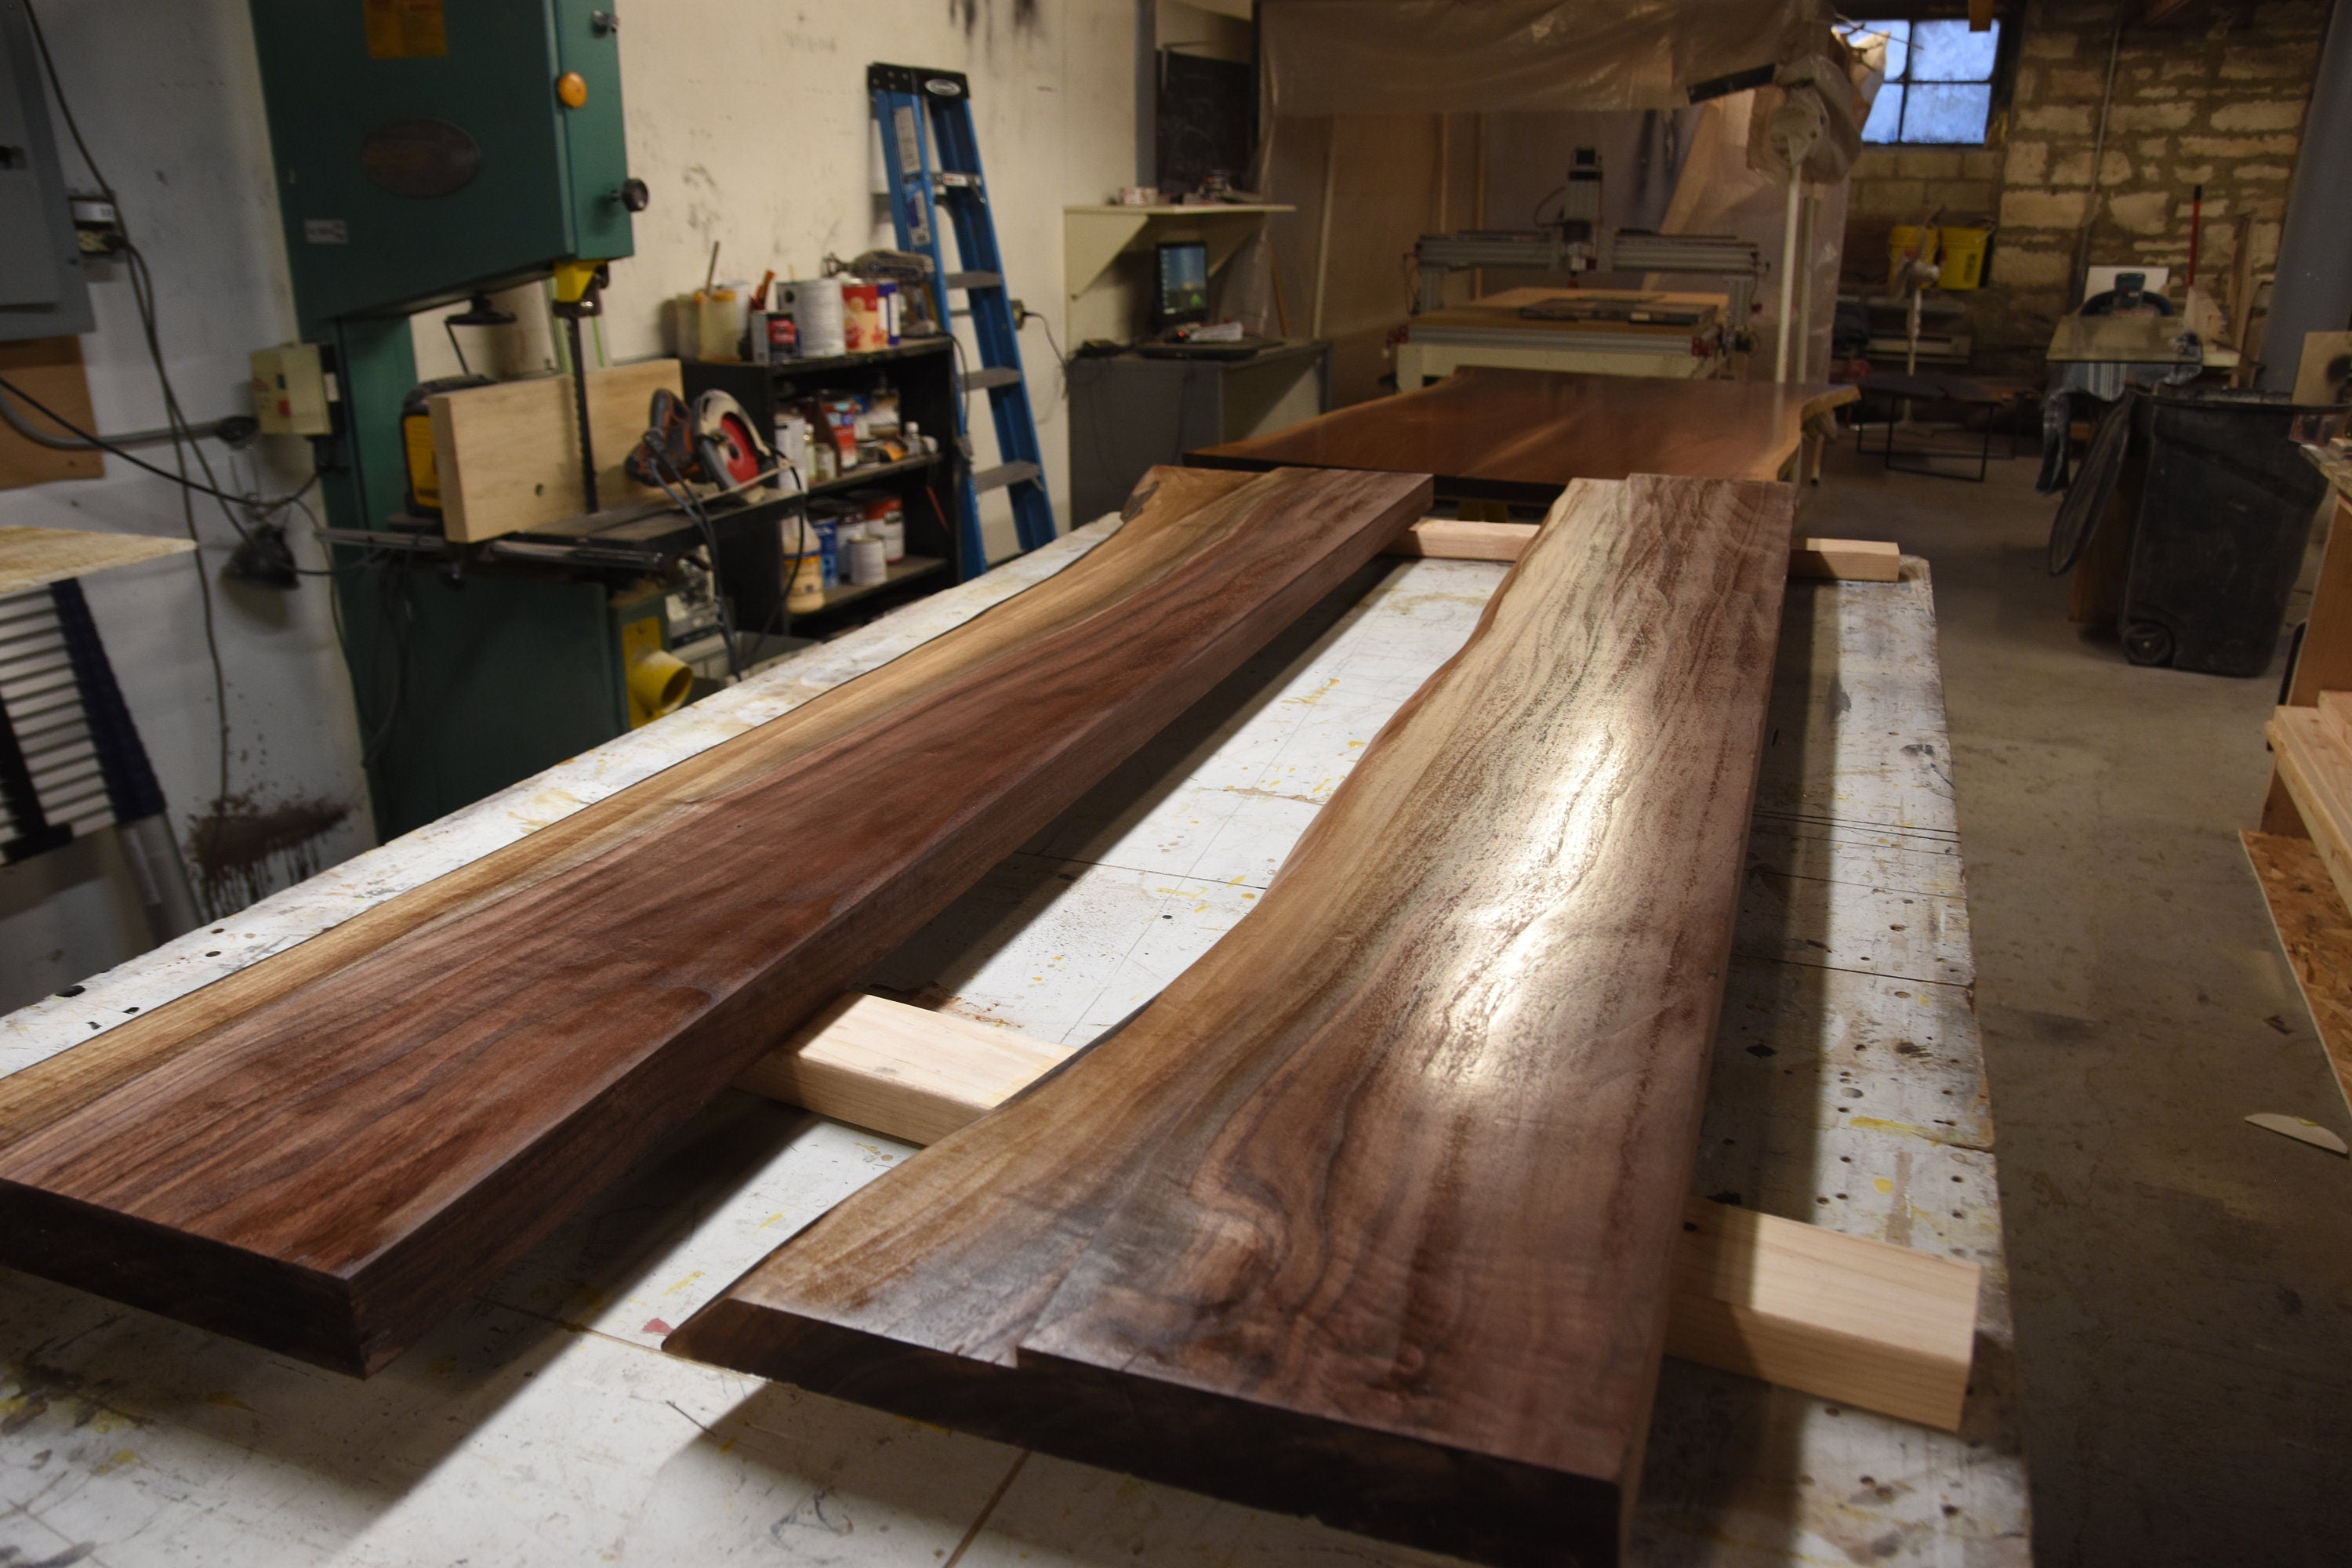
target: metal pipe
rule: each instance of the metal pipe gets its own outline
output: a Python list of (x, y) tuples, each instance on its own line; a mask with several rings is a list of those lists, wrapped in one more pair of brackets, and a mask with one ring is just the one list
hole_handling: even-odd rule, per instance
[[(2129, 9), (2128, 0), (2117, 0), (2116, 22), (2111, 40), (2090, 173), (2088, 205), (2077, 233), (2072, 268), (2072, 286), (2081, 289), (2084, 279), (2090, 235), (2096, 219), (2101, 196), (2105, 142), (2108, 132), (2121, 40)], [(2074, 304), (2083, 303), (2083, 295), (2077, 294)]]
[(234, 416), (178, 430), (163, 427), (89, 439), (44, 432), (29, 424), (5, 392), (0, 392), (0, 418), (22, 437), (50, 449), (77, 451), (164, 445), (178, 439), (226, 438), (223, 427), (247, 422)]
[(1805, 196), (1800, 207), (1797, 291), (1794, 332), (1796, 372), (1782, 380), (1804, 380), (1810, 368), (1811, 275), (1813, 268), (1812, 228), (1819, 205), (1819, 198)]
[(1790, 357), (1790, 327), (1795, 300), (1795, 274), (1799, 247), (1798, 231), (1802, 185), (1801, 159), (1792, 159), (1784, 216), (1784, 231), (1778, 321), (1776, 330), (1776, 380), (1782, 383), (1791, 382)]
[(2344, 200), (2345, 170), (2352, 167), (2352, 0), (2336, 0), (2315, 79), (2281, 243), (2257, 387), (2267, 392), (2293, 393), (2305, 337), (2310, 332), (2344, 331), (2352, 320), (2352, 204)]

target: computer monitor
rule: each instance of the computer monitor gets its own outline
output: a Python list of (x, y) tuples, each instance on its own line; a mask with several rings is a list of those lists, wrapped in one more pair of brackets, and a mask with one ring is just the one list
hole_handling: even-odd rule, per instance
[(1205, 321), (1209, 314), (1207, 247), (1202, 241), (1160, 242), (1156, 248), (1156, 280), (1151, 323), (1155, 332), (1164, 332), (1172, 327)]

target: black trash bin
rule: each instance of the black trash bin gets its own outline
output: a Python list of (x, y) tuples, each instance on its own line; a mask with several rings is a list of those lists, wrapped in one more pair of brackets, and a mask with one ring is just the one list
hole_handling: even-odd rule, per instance
[(2133, 531), (2121, 619), (2125, 652), (2133, 663), (2241, 677), (2259, 676), (2269, 664), (2326, 480), (2287, 437), (2296, 406), (2276, 395), (2167, 386), (2140, 403), (2134, 444), (2146, 451), (2146, 488)]

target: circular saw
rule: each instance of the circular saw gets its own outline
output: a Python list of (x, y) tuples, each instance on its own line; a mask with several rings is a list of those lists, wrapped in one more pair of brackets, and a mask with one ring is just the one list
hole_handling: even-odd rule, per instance
[(689, 405), (666, 388), (654, 392), (646, 432), (624, 465), (629, 477), (640, 484), (674, 487), (682, 484), (709, 485), (721, 493), (745, 489), (770, 474), (775, 466), (772, 449), (740, 402), (723, 390), (705, 391)]

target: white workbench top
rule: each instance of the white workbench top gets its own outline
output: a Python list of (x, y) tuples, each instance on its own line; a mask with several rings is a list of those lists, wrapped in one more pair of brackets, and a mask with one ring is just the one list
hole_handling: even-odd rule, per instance
[[(1379, 1565), (1439, 1559), (902, 1420), (659, 1354), (661, 1335), (811, 1218), (913, 1152), (903, 1144), (732, 1093), (382, 1375), (362, 1384), (18, 1273), (0, 1270), (0, 1563), (296, 1564), (797, 1563), (814, 1564), (1203, 1563), (1254, 1568), (1339, 1556)], [(1637, 1563), (2021, 1564), (2027, 1558), (2025, 1470), (2017, 1447), (2007, 1293), (1930, 598), (1922, 563), (1896, 585), (1792, 584), (1738, 945), (1699, 1163), (1699, 1191), (1987, 1266), (1968, 1430), (1956, 1438), (1669, 1360), (1649, 1447)], [(1382, 722), (1468, 636), (1503, 567), (1418, 560), (1369, 571), (1370, 593), (1311, 616), (880, 967), (872, 987), (1053, 1039), (1086, 1041), (1146, 1001), (1235, 921)], [(879, 663), (1066, 564), (1108, 533), (1107, 521), (940, 595), (318, 878), (0, 1023), (0, 1073), (16, 1069), (442, 873)]]

